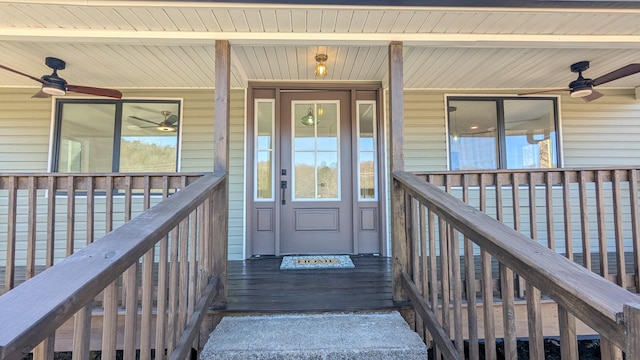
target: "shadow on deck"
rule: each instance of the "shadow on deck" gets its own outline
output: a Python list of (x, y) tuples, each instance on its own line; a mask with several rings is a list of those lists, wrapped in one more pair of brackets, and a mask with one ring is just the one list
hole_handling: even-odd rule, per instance
[(296, 312), (353, 311), (365, 311), (397, 309), (392, 300), (392, 281), (391, 258), (368, 256), (351, 256), (355, 269), (291, 270), (279, 270), (281, 258), (265, 258), (240, 261), (229, 261), (228, 266), (228, 303), (223, 313), (263, 313)]

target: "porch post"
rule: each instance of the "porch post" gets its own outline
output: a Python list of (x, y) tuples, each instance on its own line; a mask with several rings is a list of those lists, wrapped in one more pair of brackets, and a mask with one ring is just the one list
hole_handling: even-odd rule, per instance
[[(403, 73), (403, 43), (394, 41), (389, 44), (389, 96), (391, 167), (392, 172), (404, 170), (403, 136), (404, 118)], [(405, 193), (393, 182), (392, 187), (391, 203), (392, 207), (392, 239), (393, 273), (393, 299), (397, 302), (408, 302), (408, 297), (402, 286), (402, 272), (408, 269), (407, 239), (406, 230)]]
[(230, 103), (230, 43), (226, 40), (216, 40), (215, 47), (215, 79), (214, 122), (214, 172), (223, 172), (227, 174), (224, 183), (213, 195), (213, 237), (212, 241), (213, 255), (213, 274), (219, 277), (217, 298), (214, 300), (217, 305), (226, 304), (227, 298), (227, 265), (228, 243), (228, 178)]

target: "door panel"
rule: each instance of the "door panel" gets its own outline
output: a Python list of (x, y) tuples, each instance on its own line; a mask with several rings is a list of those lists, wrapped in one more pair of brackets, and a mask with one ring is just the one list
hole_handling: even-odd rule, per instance
[(353, 208), (351, 142), (351, 123), (350, 93), (346, 91), (324, 91), (322, 92), (283, 93), (281, 97), (280, 120), (280, 174), (281, 186), (286, 182), (286, 188), (281, 187), (280, 200), (280, 254), (312, 253), (353, 253)]

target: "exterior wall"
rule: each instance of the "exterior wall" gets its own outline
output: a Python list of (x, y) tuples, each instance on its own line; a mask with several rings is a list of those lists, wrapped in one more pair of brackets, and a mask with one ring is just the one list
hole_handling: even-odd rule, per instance
[[(560, 99), (560, 123), (562, 138), (563, 167), (583, 167), (628, 166), (640, 164), (640, 125), (640, 101), (635, 98), (634, 90), (611, 90), (602, 92), (607, 95), (588, 104), (564, 94)], [(405, 170), (410, 171), (442, 171), (447, 169), (446, 127), (445, 114), (445, 95), (451, 92), (418, 90), (405, 90), (405, 155)]]
[(561, 98), (562, 122), (564, 145), (564, 167), (602, 166), (624, 166), (640, 164), (640, 100), (635, 99), (635, 94), (633, 90), (617, 90), (605, 92), (606, 96), (588, 104), (578, 99), (573, 99), (568, 96)]
[[(52, 123), (52, 99), (30, 99), (37, 89), (31, 88), (22, 89), (0, 89), (0, 173), (46, 173), (48, 168), (50, 134)], [(123, 96), (131, 98), (183, 98), (183, 117), (181, 147), (181, 172), (207, 172), (213, 169), (213, 131), (214, 93), (213, 89), (176, 89), (174, 90), (125, 90)], [(244, 219), (244, 142), (245, 94), (244, 90), (232, 90), (231, 95), (230, 154), (229, 185), (229, 259), (243, 259)], [(0, 229), (6, 229), (6, 197), (0, 203), (5, 205), (0, 212)], [(5, 249), (5, 237), (0, 237), (0, 249)], [(4, 252), (0, 251), (0, 257), (4, 259)]]
[(0, 89), (0, 173), (15, 172), (47, 172), (51, 118), (51, 99), (31, 99), (31, 96), (38, 90), (33, 88), (20, 89)]

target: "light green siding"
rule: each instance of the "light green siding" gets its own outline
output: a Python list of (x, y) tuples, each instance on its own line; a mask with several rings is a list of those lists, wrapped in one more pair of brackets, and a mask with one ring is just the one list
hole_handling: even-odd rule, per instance
[(604, 92), (606, 96), (587, 104), (581, 100), (568, 97), (563, 97), (561, 101), (562, 119), (562, 129), (564, 144), (564, 167), (600, 166), (624, 166), (640, 164), (640, 100), (635, 99), (634, 90), (616, 90)]
[(447, 160), (444, 94), (438, 92), (416, 91), (404, 91), (405, 105), (404, 109), (405, 113), (404, 135), (405, 167), (406, 171), (439, 171), (447, 169)]
[(51, 99), (31, 99), (31, 96), (39, 90), (34, 88), (17, 89), (0, 89), (0, 173), (15, 172), (43, 172), (47, 171), (51, 117)]

